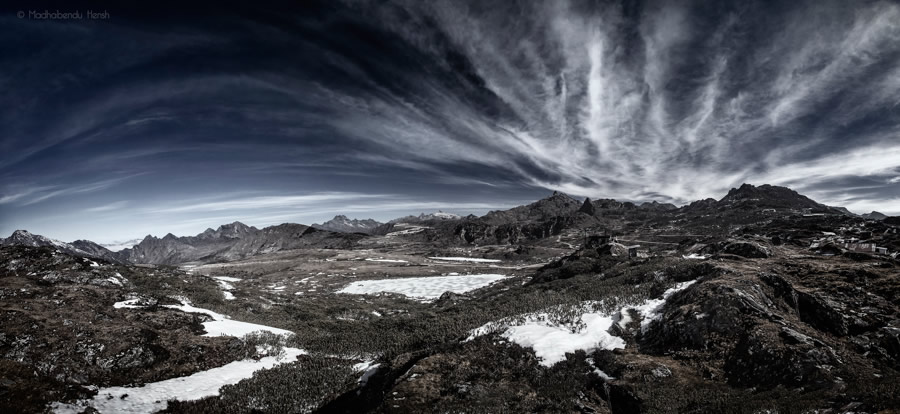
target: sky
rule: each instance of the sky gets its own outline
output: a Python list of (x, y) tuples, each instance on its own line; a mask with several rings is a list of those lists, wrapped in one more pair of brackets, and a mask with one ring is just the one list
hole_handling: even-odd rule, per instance
[(258, 227), (285, 222), (320, 223), (337, 214), (380, 220), (438, 210), (473, 215), (526, 203), (559, 191), (578, 197), (684, 203), (710, 197), (717, 199), (741, 183), (784, 185), (823, 203), (864, 213), (875, 210), (900, 216), (900, 5), (889, 1), (402, 1), (336, 1), (302, 1), (289, 8), (247, 3), (147, 8), (132, 5), (80, 6), (70, 1), (54, 7), (4, 4), (0, 12), (0, 212), (0, 235), (21, 229), (63, 240), (86, 239), (107, 243), (152, 235), (189, 235), (236, 220)]

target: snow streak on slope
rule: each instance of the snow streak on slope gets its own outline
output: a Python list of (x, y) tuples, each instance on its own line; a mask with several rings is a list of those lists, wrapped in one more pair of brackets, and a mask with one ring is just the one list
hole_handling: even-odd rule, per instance
[[(50, 405), (52, 412), (66, 414), (83, 412), (87, 407), (91, 407), (102, 413), (150, 413), (166, 409), (168, 400), (189, 401), (217, 395), (222, 386), (236, 383), (252, 376), (255, 371), (270, 368), (280, 364), (295, 361), (298, 356), (306, 354), (303, 349), (284, 347), (284, 355), (267, 356), (257, 360), (245, 360), (232, 362), (220, 367), (195, 373), (189, 376), (169, 379), (136, 387), (112, 387), (100, 389), (97, 395), (91, 400), (83, 400), (70, 404), (57, 402)], [(209, 315), (214, 321), (202, 323), (207, 333), (203, 336), (217, 336), (222, 335), (239, 337), (257, 331), (266, 331), (281, 335), (294, 335), (290, 331), (261, 325), (231, 320), (227, 316), (183, 303), (179, 305), (166, 305), (166, 307), (192, 313), (201, 313)], [(138, 309), (146, 307), (140, 304), (140, 299), (131, 299), (113, 304), (115, 309)]]
[(73, 404), (53, 403), (50, 408), (54, 412), (60, 414), (81, 413), (89, 406), (102, 413), (151, 413), (166, 409), (168, 400), (173, 399), (183, 401), (195, 400), (219, 394), (219, 389), (225, 385), (234, 384), (253, 375), (256, 370), (271, 368), (277, 365), (293, 361), (305, 352), (296, 348), (285, 348), (284, 356), (271, 356), (262, 358), (258, 361), (250, 360), (236, 361), (220, 367), (196, 373), (192, 375), (151, 383), (138, 387), (116, 387), (102, 388), (94, 398)]
[[(233, 336), (240, 337), (256, 331), (267, 331), (279, 335), (291, 335), (294, 333), (287, 330), (251, 323), (232, 320), (228, 316), (217, 313), (207, 309), (199, 308), (184, 303), (180, 305), (165, 305), (165, 307), (180, 310), (184, 312), (195, 313), (200, 313), (208, 315), (215, 320), (203, 323), (204, 329), (208, 332), (202, 336)], [(142, 308), (143, 306), (138, 305), (139, 299), (133, 299), (114, 303), (114, 308)]]

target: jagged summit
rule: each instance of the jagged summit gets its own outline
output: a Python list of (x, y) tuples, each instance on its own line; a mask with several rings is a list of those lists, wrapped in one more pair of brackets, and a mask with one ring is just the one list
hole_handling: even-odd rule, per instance
[(579, 210), (579, 212), (581, 212), (593, 216), (595, 212), (595, 208), (593, 204), (591, 202), (590, 198), (585, 198), (584, 202)]
[(419, 223), (425, 221), (430, 221), (435, 220), (439, 221), (460, 219), (461, 217), (455, 214), (443, 212), (441, 209), (433, 213), (421, 213), (417, 216), (412, 215), (406, 216), (391, 220), (387, 223)]
[(239, 238), (257, 230), (255, 227), (252, 227), (238, 221), (235, 222), (219, 226), (217, 230), (213, 232), (213, 236), (221, 238)]
[(371, 233), (371, 231), (382, 224), (381, 223), (370, 218), (368, 219), (351, 219), (344, 215), (340, 214), (334, 216), (334, 218), (321, 224), (312, 224), (313, 228), (344, 233)]

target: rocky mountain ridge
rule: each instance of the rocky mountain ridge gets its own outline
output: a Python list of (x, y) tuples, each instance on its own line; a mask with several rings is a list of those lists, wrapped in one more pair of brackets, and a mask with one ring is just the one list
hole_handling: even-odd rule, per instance
[[(641, 222), (663, 224), (672, 220), (684, 221), (697, 233), (716, 233), (723, 224), (754, 223), (786, 215), (823, 214), (843, 216), (850, 215), (844, 209), (826, 206), (785, 187), (745, 184), (730, 190), (723, 198), (699, 200), (682, 207), (656, 202), (638, 204), (610, 199), (578, 200), (559, 191), (533, 203), (505, 210), (492, 211), (481, 217), (471, 216), (464, 217), (442, 212), (403, 217), (383, 224), (371, 219), (359, 220), (340, 215), (322, 224), (311, 225), (285, 224), (260, 229), (236, 222), (209, 229), (195, 236), (178, 237), (170, 234), (160, 238), (149, 235), (132, 247), (115, 252), (89, 241), (65, 243), (19, 230), (1, 243), (37, 246), (54, 246), (76, 255), (101, 258), (120, 263), (178, 264), (184, 263), (226, 261), (288, 249), (311, 247), (348, 246), (367, 235), (381, 236), (393, 233), (448, 245), (512, 245), (540, 241), (566, 233), (603, 231), (613, 233), (628, 230), (626, 226)], [(889, 221), (893, 218), (874, 212), (862, 218)]]
[(344, 233), (361, 233), (370, 234), (375, 229), (383, 224), (370, 218), (368, 219), (350, 219), (344, 215), (337, 215), (332, 219), (320, 224), (315, 223), (310, 226), (322, 230)]

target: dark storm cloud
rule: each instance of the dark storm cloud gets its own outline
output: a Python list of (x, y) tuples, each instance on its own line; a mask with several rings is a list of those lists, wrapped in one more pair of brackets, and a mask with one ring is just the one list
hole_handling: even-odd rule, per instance
[[(258, 203), (255, 217), (316, 220), (332, 213), (399, 209), (397, 199), (410, 203), (410, 209), (437, 206), (482, 209), (524, 201), (550, 188), (584, 196), (679, 202), (720, 195), (743, 182), (788, 185), (821, 201), (860, 210), (880, 209), (897, 213), (900, 158), (900, 6), (891, 2), (489, 2), (432, 1), (356, 2), (305, 2), (291, 10), (243, 4), (171, 8), (109, 8), (109, 21), (55, 21), (16, 18), (14, 6), (0, 15), (4, 43), (0, 48), (0, 119), (5, 131), (0, 146), (0, 212), (4, 229), (42, 222), (63, 226), (76, 209), (106, 221), (140, 213), (146, 226), (203, 219), (183, 206), (207, 206), (207, 219), (248, 218), (241, 208)], [(211, 208), (208, 197), (217, 197), (232, 209)]]

